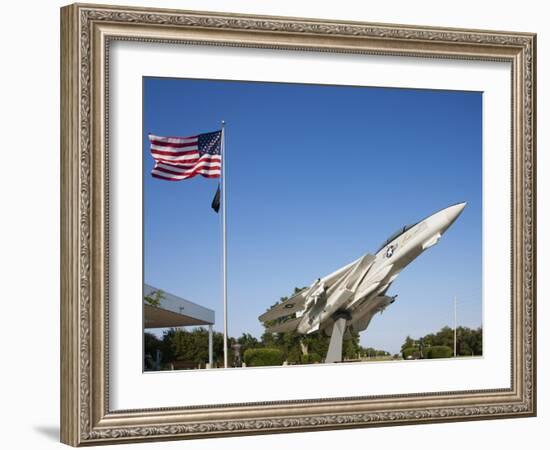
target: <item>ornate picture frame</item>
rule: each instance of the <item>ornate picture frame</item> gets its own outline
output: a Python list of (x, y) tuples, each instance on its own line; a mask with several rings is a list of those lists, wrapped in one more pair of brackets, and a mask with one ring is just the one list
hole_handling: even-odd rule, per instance
[[(532, 416), (536, 413), (536, 35), (530, 33), (440, 28), (218, 13), (75, 4), (61, 8), (61, 438), (62, 442), (74, 446), (144, 441), (288, 432)], [(511, 65), (511, 279), (511, 336), (510, 387), (505, 388), (464, 391), (411, 393), (380, 396), (283, 401), (131, 410), (114, 410), (110, 407), (109, 372), (109, 176), (109, 46), (116, 41), (129, 41), (230, 47), (369, 55), (406, 56), (415, 58), (506, 62)]]

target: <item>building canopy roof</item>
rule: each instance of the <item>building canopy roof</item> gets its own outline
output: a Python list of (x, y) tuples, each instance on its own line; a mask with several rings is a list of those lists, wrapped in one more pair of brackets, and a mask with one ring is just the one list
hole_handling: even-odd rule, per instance
[(154, 306), (148, 303), (144, 299), (144, 328), (164, 328), (188, 326), (203, 325), (213, 325), (215, 322), (215, 314), (213, 310), (209, 309), (185, 299), (176, 296), (161, 289), (145, 284), (144, 287), (144, 297), (160, 291), (163, 292), (159, 299), (159, 304)]

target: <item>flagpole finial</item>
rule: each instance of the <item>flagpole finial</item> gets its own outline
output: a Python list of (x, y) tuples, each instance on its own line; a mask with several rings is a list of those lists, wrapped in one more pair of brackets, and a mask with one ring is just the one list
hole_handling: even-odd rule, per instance
[(222, 120), (221, 123), (222, 127), (224, 127), (226, 123), (225, 120)]

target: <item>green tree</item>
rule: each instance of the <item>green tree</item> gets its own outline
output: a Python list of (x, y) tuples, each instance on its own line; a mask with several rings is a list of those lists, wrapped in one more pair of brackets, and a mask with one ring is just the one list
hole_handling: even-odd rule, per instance
[[(430, 348), (435, 347), (443, 347), (451, 349), (451, 357), (454, 352), (454, 329), (450, 327), (446, 326), (435, 333), (431, 333), (419, 338), (417, 342), (408, 335), (401, 348), (403, 354), (406, 349), (413, 349), (418, 348), (420, 343), (422, 343), (422, 349), (423, 357), (431, 357), (426, 355), (430, 352)], [(469, 356), (482, 355), (482, 328), (472, 329), (465, 327), (457, 327), (457, 356)], [(436, 354), (446, 354), (446, 350), (437, 350)], [(411, 354), (410, 350), (406, 354)], [(437, 356), (440, 357), (447, 357), (445, 356)]]
[(351, 332), (349, 337), (343, 340), (343, 359), (357, 359), (359, 356), (360, 347), (359, 340), (359, 332)]
[(426, 351), (426, 353), (425, 358), (429, 359), (442, 358), (449, 358), (453, 356), (453, 349), (447, 346), (430, 346)]
[(283, 352), (279, 349), (271, 348), (257, 348), (246, 350), (244, 354), (244, 360), (247, 366), (275, 366), (282, 365), (284, 358)]
[[(145, 331), (144, 336), (144, 346), (145, 368), (147, 370), (152, 370), (165, 369), (174, 359), (174, 354), (170, 344), (166, 339), (164, 334), (162, 339), (157, 338), (154, 334)], [(160, 351), (160, 367), (156, 367), (154, 363), (156, 361), (157, 351)]]
[(144, 366), (145, 370), (157, 370), (158, 368), (155, 363), (156, 361), (156, 356), (158, 351), (161, 351), (162, 345), (162, 341), (157, 338), (156, 336), (148, 332), (144, 332)]
[(411, 346), (413, 347), (408, 347), (403, 349), (402, 352), (403, 358), (406, 359), (412, 358), (415, 359), (419, 359), (421, 355), (420, 356), (420, 351), (419, 347), (415, 346)]
[(390, 356), (390, 354), (388, 351), (377, 349), (370, 347), (364, 347), (360, 346), (359, 349), (359, 353), (361, 356), (372, 357), (377, 357)]
[(415, 345), (415, 341), (409, 336), (407, 336), (404, 343), (402, 344), (401, 349), (402, 353), (404, 350), (404, 349), (414, 347)]
[[(164, 333), (164, 340), (171, 352), (172, 358), (172, 362), (176, 360), (196, 364), (204, 364), (209, 361), (208, 348), (208, 330), (202, 327), (198, 327), (191, 331), (180, 329), (172, 329)], [(218, 332), (213, 332), (213, 356), (214, 364), (223, 365), (223, 334)], [(229, 337), (228, 342), (230, 351), (228, 353), (229, 356), (228, 361), (232, 361), (232, 355), (231, 344), (236, 341)]]
[(156, 291), (152, 291), (147, 295), (144, 298), (145, 303), (146, 303), (151, 306), (158, 307), (160, 306), (160, 301), (165, 298), (165, 293), (161, 290), (154, 290)]
[(257, 348), (261, 346), (261, 345), (260, 341), (249, 333), (244, 333), (237, 339), (237, 343), (241, 345), (241, 354), (244, 354), (244, 350), (245, 351), (250, 348)]

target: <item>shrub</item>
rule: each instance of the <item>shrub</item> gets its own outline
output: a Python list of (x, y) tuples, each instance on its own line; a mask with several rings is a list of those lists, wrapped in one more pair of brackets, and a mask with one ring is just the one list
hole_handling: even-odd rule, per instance
[(431, 346), (433, 347), (428, 347), (425, 351), (427, 359), (444, 358), (449, 358), (453, 355), (453, 351), (450, 347), (446, 346)]
[(410, 347), (403, 349), (402, 353), (404, 359), (408, 359), (409, 357), (418, 358), (420, 357), (420, 351), (418, 347)]
[(302, 363), (305, 364), (310, 364), (317, 363), (321, 362), (321, 356), (316, 353), (310, 353), (306, 355), (303, 355), (302, 358)]
[(245, 364), (249, 367), (260, 366), (273, 366), (282, 365), (284, 358), (283, 352), (281, 350), (273, 348), (250, 348), (245, 351), (243, 356)]
[(286, 361), (291, 364), (299, 364), (302, 360), (302, 353), (300, 349), (298, 348), (292, 348), (288, 353), (286, 356)]

